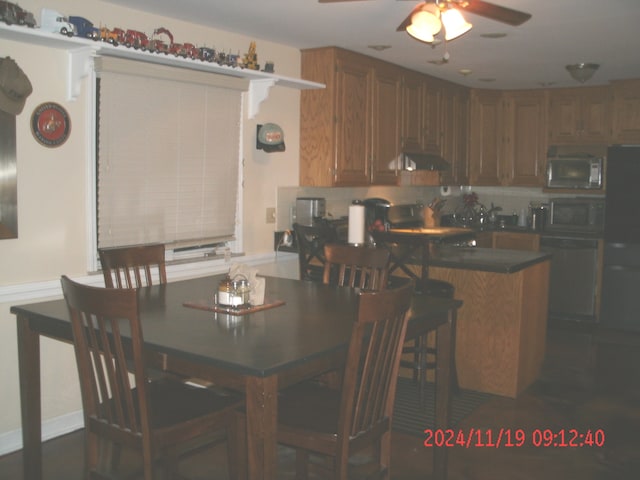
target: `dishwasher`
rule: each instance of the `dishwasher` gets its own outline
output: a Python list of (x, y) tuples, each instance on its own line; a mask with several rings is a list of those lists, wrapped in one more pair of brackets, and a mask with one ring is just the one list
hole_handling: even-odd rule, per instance
[(598, 239), (567, 236), (550, 236), (542, 235), (540, 247), (541, 251), (552, 254), (549, 287), (549, 320), (556, 320), (584, 322), (597, 322), (596, 302)]

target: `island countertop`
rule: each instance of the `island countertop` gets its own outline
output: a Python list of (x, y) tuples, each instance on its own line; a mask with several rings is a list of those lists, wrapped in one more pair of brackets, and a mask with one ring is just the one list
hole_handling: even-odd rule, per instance
[(429, 266), (469, 270), (474, 270), (508, 274), (517, 272), (536, 264), (550, 259), (552, 254), (540, 252), (472, 247), (459, 247), (440, 245), (431, 249), (428, 262)]

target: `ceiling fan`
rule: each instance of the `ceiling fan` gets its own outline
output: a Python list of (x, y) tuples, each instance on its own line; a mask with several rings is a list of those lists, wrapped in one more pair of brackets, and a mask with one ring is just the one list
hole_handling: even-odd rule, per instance
[[(429, 0), (419, 3), (397, 29), (397, 31), (402, 31), (407, 30), (407, 27), (411, 26), (414, 15), (424, 10), (431, 12), (439, 10), (438, 14), (452, 9), (471, 13), (514, 26), (520, 25), (531, 18), (531, 14), (504, 7), (480, 0)], [(317, 0), (321, 3), (332, 3), (352, 1), (360, 1), (358, 0)]]

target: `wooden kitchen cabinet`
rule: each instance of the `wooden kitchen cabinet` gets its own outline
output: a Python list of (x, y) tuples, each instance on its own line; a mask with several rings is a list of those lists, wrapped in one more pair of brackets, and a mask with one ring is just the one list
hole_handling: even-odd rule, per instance
[(493, 248), (493, 232), (489, 231), (485, 231), (481, 232), (477, 232), (475, 236), (476, 246), (480, 248)]
[(402, 81), (402, 117), (401, 146), (404, 151), (416, 152), (420, 152), (424, 150), (424, 146), (422, 142), (422, 133), (424, 129), (423, 102), (423, 88), (424, 76), (416, 72), (404, 70)]
[(444, 84), (434, 79), (428, 79), (423, 84), (424, 91), (423, 98), (424, 103), (423, 106), (424, 124), (423, 129), (423, 139), (422, 141), (425, 151), (439, 155), (442, 155), (442, 149), (444, 129), (443, 120), (443, 96)]
[(470, 113), (469, 178), (472, 185), (503, 186), (542, 186), (544, 182), (544, 172), (546, 160), (546, 125), (547, 119), (546, 94), (543, 90), (501, 91), (474, 90), (471, 94)]
[(372, 120), (372, 67), (366, 62), (362, 62), (355, 58), (343, 58), (339, 57), (336, 61), (336, 101), (335, 132), (336, 140), (335, 185), (368, 185), (370, 181), (371, 136)]
[(549, 144), (608, 144), (611, 134), (611, 95), (609, 87), (582, 87), (567, 89), (549, 89)]
[(499, 231), (501, 232), (493, 232), (492, 239), (492, 248), (531, 251), (540, 251), (540, 235), (535, 233), (521, 232)]
[(375, 66), (373, 77), (372, 110), (371, 164), (372, 172), (371, 183), (377, 185), (385, 184), (392, 185), (396, 183), (398, 166), (397, 162), (401, 152), (400, 143), (402, 97), (402, 76), (398, 69), (391, 65), (380, 63)]
[(531, 90), (529, 91), (510, 91), (504, 93), (504, 123), (505, 127), (502, 184), (512, 186), (543, 186), (547, 152), (546, 133), (547, 118), (546, 95), (545, 90)]
[(443, 138), (442, 147), (442, 156), (450, 165), (450, 169), (442, 172), (441, 179), (443, 185), (466, 185), (470, 183), (469, 178), (468, 136), (469, 128), (469, 92), (467, 88), (450, 85), (443, 90), (442, 111)]
[(632, 80), (616, 81), (612, 82), (612, 143), (617, 144), (640, 144), (640, 79)]
[(406, 70), (403, 76), (402, 146), (404, 151), (433, 153), (438, 155), (442, 155), (443, 122), (442, 123), (444, 83), (421, 74)]
[(484, 231), (475, 233), (476, 247), (487, 248), (508, 249), (530, 251), (540, 251), (540, 234), (529, 232), (499, 231)]
[[(439, 183), (444, 185), (469, 184), (468, 157), (469, 98), (469, 88), (440, 81), (412, 71), (405, 71), (403, 76), (402, 147), (404, 151), (431, 153), (443, 157), (446, 162), (450, 164), (451, 169), (441, 172)], [(434, 185), (430, 182), (425, 184)]]
[(470, 132), (469, 163), (470, 183), (479, 186), (494, 186), (502, 184), (503, 172), (502, 166), (503, 144), (503, 114), (502, 95), (501, 91), (483, 90), (472, 90), (470, 101)]
[(366, 56), (336, 48), (321, 48), (302, 51), (302, 78), (325, 83), (326, 89), (303, 91), (301, 95), (300, 166), (300, 186), (362, 186), (374, 184), (395, 184), (400, 146), (401, 77), (399, 69)]

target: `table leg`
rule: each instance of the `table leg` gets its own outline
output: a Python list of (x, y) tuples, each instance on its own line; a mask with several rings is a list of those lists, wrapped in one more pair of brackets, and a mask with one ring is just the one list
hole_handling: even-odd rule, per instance
[[(445, 431), (450, 425), (450, 421), (452, 397), (451, 378), (455, 337), (452, 333), (455, 331), (456, 311), (454, 309), (449, 312), (449, 320), (438, 327), (436, 340), (437, 346), (436, 385), (435, 422), (435, 429)], [(434, 447), (434, 478), (438, 480), (445, 480), (447, 476), (448, 449), (444, 445), (443, 447)]]
[(250, 480), (264, 480), (277, 478), (277, 376), (263, 377), (247, 377), (246, 382), (246, 399), (248, 472)]
[(21, 315), (17, 315), (18, 354), (22, 427), (23, 447), (23, 478), (30, 480), (40, 480), (42, 476), (41, 414), (40, 354), (40, 338), (38, 333), (31, 328), (29, 319)]

